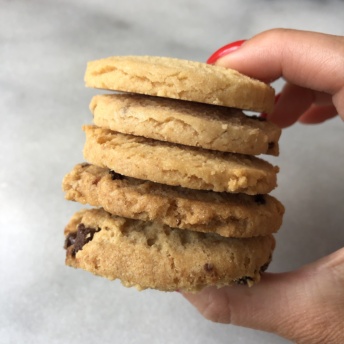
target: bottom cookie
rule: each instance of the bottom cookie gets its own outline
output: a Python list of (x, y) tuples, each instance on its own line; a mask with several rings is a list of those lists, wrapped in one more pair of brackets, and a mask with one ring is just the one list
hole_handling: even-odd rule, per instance
[(201, 233), (184, 230), (173, 229), (165, 225), (123, 218), (112, 215), (101, 209), (88, 209), (75, 213), (65, 229), (65, 248), (67, 249), (66, 264), (76, 268), (80, 268), (109, 279), (120, 279), (123, 285), (129, 287), (134, 286), (140, 289), (152, 288), (164, 291), (182, 290), (187, 291), (197, 291), (207, 286), (215, 286), (220, 287), (233, 284), (246, 284), (250, 286), (260, 280), (260, 273), (266, 269), (270, 261), (275, 242), (272, 235), (260, 237), (238, 239), (234, 238), (225, 238), (213, 233)]

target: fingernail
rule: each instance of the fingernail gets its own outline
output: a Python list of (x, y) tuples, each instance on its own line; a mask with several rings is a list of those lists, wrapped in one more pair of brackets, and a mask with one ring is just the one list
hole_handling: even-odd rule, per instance
[(208, 58), (207, 63), (209, 64), (213, 64), (220, 58), (238, 49), (246, 40), (239, 40), (234, 42), (233, 42), (224, 46), (219, 49)]
[[(276, 105), (281, 95), (281, 93), (279, 93), (276, 95), (275, 96), (274, 104)], [(267, 113), (261, 113), (260, 116), (261, 118), (265, 118), (266, 119), (268, 115)]]

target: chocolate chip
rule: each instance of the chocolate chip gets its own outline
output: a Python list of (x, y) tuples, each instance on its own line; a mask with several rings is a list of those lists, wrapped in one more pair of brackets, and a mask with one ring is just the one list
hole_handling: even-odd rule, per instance
[(97, 177), (92, 181), (92, 185), (97, 185), (101, 179), (101, 177)]
[(259, 194), (258, 194), (254, 196), (254, 200), (256, 203), (261, 205), (266, 204), (266, 201), (263, 195)]
[(75, 237), (74, 246), (74, 255), (80, 250), (82, 249), (84, 245), (93, 239), (94, 234), (100, 230), (100, 228), (95, 228), (87, 227), (86, 228), (84, 224), (80, 223), (77, 228), (76, 239)]
[(204, 266), (204, 270), (207, 272), (212, 272), (214, 269), (214, 265), (211, 263), (206, 263)]
[(264, 272), (268, 269), (270, 262), (270, 261), (266, 263), (262, 266), (261, 265), (260, 272)]
[(73, 233), (69, 233), (66, 238), (65, 241), (64, 245), (64, 249), (66, 249), (71, 246), (74, 245), (77, 234), (77, 232), (71, 232)]
[(122, 175), (112, 170), (110, 170), (109, 173), (111, 176), (112, 180), (123, 180), (125, 177)]
[(262, 267), (261, 265), (260, 272), (264, 272), (268, 269), (270, 262), (271, 264), (272, 258), (272, 254), (271, 256), (270, 254), (269, 259)]
[(241, 285), (247, 285), (249, 281), (253, 281), (253, 278), (249, 276), (244, 276), (234, 281), (236, 284)]
[(273, 149), (275, 147), (275, 143), (274, 142), (270, 142), (269, 141), (268, 146), (269, 149)]

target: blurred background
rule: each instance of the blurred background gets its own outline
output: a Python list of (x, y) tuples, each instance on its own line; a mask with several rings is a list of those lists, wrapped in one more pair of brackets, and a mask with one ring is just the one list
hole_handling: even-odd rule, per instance
[[(77, 163), (83, 161), (82, 152), (84, 137), (81, 126), (92, 121), (87, 104), (97, 91), (84, 88), (83, 77), (87, 61), (113, 55), (161, 55), (204, 61), (218, 48), (232, 41), (248, 38), (266, 29), (277, 27), (311, 30), (340, 35), (344, 34), (344, 2), (332, 0), (285, 1), (259, 0), (236, 1), (224, 0), (201, 1), (191, 0), (160, 1), (22, 0), (0, 0), (0, 214), (0, 343), (84, 343), (256, 343), (288, 343), (275, 335), (229, 325), (215, 324), (203, 319), (178, 293), (163, 293), (149, 290), (141, 292), (123, 287), (118, 281), (111, 282), (64, 266), (63, 229), (71, 215), (82, 206), (65, 201), (61, 188), (62, 177)], [(337, 117), (321, 125), (309, 126), (296, 125), (283, 131), (280, 158), (267, 158), (280, 166), (279, 187), (273, 192), (286, 206), (285, 223), (277, 236), (277, 248), (269, 271), (278, 272), (293, 270), (344, 246), (344, 175), (343, 124)], [(283, 82), (277, 82), (274, 87), (280, 88)]]

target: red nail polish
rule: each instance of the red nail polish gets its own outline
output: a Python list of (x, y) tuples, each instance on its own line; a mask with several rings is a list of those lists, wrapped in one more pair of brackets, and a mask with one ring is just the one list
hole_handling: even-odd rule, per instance
[[(275, 103), (275, 106), (278, 101), (281, 95), (281, 93), (279, 93), (276, 95), (275, 96), (274, 105)], [(260, 116), (262, 118), (267, 118), (268, 114), (266, 113), (261, 113)]]
[(281, 93), (278, 93), (275, 97), (274, 105), (275, 104), (276, 105), (281, 95)]
[(238, 49), (246, 40), (238, 40), (238, 41), (230, 43), (230, 44), (224, 46), (219, 49), (208, 58), (207, 63), (210, 64), (214, 64), (219, 58), (224, 56)]

